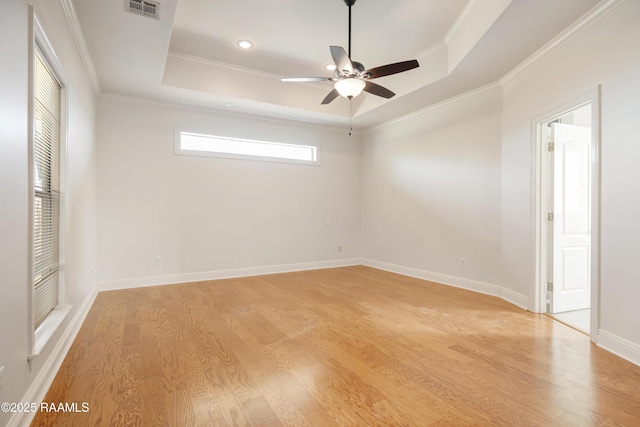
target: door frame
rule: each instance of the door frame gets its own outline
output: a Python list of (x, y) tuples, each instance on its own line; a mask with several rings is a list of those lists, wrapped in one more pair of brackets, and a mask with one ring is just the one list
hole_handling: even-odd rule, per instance
[(591, 268), (590, 276), (591, 302), (590, 339), (595, 342), (600, 324), (599, 308), (600, 284), (600, 181), (601, 172), (600, 157), (601, 135), (600, 127), (601, 107), (600, 102), (601, 89), (599, 85), (593, 89), (540, 115), (532, 120), (532, 127), (534, 170), (534, 185), (533, 218), (535, 218), (534, 234), (535, 248), (534, 256), (535, 278), (531, 291), (531, 310), (536, 313), (546, 313), (547, 242), (547, 232), (546, 211), (543, 199), (543, 185), (545, 181), (545, 174), (543, 156), (546, 152), (546, 133), (543, 127), (549, 122), (567, 113), (587, 104), (591, 104), (591, 132), (592, 136), (591, 179)]

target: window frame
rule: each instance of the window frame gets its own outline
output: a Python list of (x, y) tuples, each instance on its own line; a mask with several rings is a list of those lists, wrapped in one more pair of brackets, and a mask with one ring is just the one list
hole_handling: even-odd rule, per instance
[[(55, 52), (35, 14), (31, 6), (29, 18), (30, 27), (29, 60), (28, 78), (29, 82), (28, 100), (29, 110), (29, 167), (29, 268), (28, 285), (29, 311), (28, 316), (30, 334), (29, 339), (30, 353), (27, 358), (30, 361), (37, 357), (70, 312), (71, 306), (66, 299), (65, 249), (66, 233), (66, 208), (65, 197), (66, 189), (68, 109), (68, 82), (62, 66)], [(36, 51), (38, 51), (60, 86), (59, 173), (59, 180), (58, 243), (58, 297), (57, 304), (36, 329), (35, 324), (35, 307), (34, 274), (35, 260), (34, 256), (35, 206), (36, 191), (35, 174), (35, 134), (36, 130), (35, 109), (35, 83)]]
[[(313, 166), (320, 166), (319, 154), (320, 150), (319, 144), (315, 143), (303, 143), (278, 142), (262, 139), (250, 138), (241, 136), (221, 135), (217, 135), (209, 131), (196, 130), (177, 127), (174, 130), (174, 154), (179, 155), (228, 159), (268, 162), (284, 163)], [(225, 140), (258, 143), (269, 145), (273, 144), (313, 148), (315, 160), (308, 160), (246, 154), (196, 150), (186, 149), (182, 148), (181, 139), (183, 134), (193, 135)]]

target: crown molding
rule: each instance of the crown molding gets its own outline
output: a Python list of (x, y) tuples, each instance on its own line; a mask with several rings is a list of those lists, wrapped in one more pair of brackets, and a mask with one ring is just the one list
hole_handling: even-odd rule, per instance
[(449, 46), (457, 36), (469, 18), (473, 13), (477, 7), (481, 0), (469, 0), (456, 20), (447, 33), (444, 38), (444, 42)]
[[(453, 97), (410, 113), (368, 128), (366, 130), (377, 130), (444, 107), (448, 105), (498, 87), (502, 88), (519, 74), (532, 66), (542, 58), (560, 47), (623, 3), (626, 0), (603, 0), (588, 12), (528, 58), (523, 61), (507, 74), (497, 81)], [(469, 0), (463, 12), (445, 38), (448, 42), (455, 37), (455, 32), (459, 30), (480, 0)]]
[(280, 80), (283, 76), (276, 74), (241, 66), (231, 64), (197, 56), (191, 55), (176, 51), (170, 51), (167, 56), (167, 61), (172, 60), (180, 63), (199, 66), (212, 69), (221, 69), (230, 71), (236, 73), (248, 74), (261, 77)]
[(434, 56), (440, 54), (443, 50), (448, 52), (449, 45), (443, 41), (441, 41), (436, 43), (424, 50), (418, 53), (416, 56), (419, 59), (426, 59), (429, 57)]
[(419, 116), (445, 107), (452, 104), (488, 91), (490, 91), (502, 87), (500, 83), (496, 81), (453, 97), (449, 98), (437, 103), (433, 104), (399, 117), (387, 121), (370, 127), (366, 128), (367, 131), (376, 130)]
[(499, 80), (499, 83), (503, 86), (507, 84), (520, 73), (525, 71), (544, 57), (562, 46), (624, 2), (626, 0), (603, 0), (588, 12), (560, 33), (532, 55), (526, 59)]
[[(182, 111), (209, 114), (244, 119), (254, 121), (259, 121), (290, 126), (298, 126), (306, 128), (312, 128), (317, 130), (344, 131), (345, 125), (319, 123), (313, 120), (307, 120), (303, 117), (297, 120), (240, 111), (226, 110), (220, 107), (198, 105), (175, 101), (155, 99), (143, 97), (136, 97), (128, 95), (116, 93), (101, 93), (97, 99), (104, 101), (151, 107), (167, 108)], [(354, 135), (358, 135), (361, 131), (354, 128), (353, 131)]]
[(81, 26), (78, 19), (72, 0), (60, 0), (61, 5), (73, 38), (77, 49), (89, 80), (95, 95), (99, 95), (101, 91), (100, 85), (96, 70), (92, 61)]

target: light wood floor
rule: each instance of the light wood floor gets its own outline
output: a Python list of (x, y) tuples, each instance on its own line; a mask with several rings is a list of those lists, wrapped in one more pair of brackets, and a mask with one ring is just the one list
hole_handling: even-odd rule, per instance
[(109, 292), (99, 294), (46, 397), (47, 402), (89, 402), (88, 413), (38, 413), (32, 425), (79, 426), (185, 426), (282, 425), (315, 426), (541, 425), (545, 426), (640, 425), (640, 368), (591, 344), (587, 336), (544, 315), (534, 315), (496, 298), (360, 266)]

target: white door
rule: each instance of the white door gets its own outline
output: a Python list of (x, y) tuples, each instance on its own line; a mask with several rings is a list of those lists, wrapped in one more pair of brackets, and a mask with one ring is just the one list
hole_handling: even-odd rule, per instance
[(553, 200), (553, 287), (550, 304), (550, 313), (555, 313), (590, 308), (590, 303), (591, 217), (590, 213), (591, 153), (591, 129), (567, 124), (552, 123), (554, 189)]

